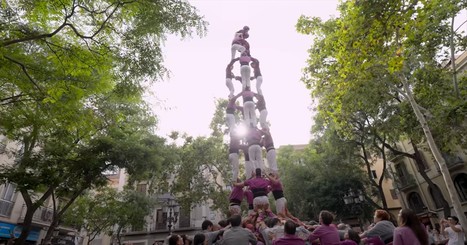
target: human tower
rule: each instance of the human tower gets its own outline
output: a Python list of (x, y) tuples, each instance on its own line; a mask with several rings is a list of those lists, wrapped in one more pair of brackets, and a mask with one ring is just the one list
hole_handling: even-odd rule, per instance
[[(267, 118), (268, 113), (266, 107), (265, 98), (261, 89), (263, 78), (261, 73), (259, 60), (251, 56), (250, 46), (247, 40), (249, 36), (249, 27), (247, 26), (236, 32), (231, 47), (231, 60), (226, 69), (226, 85), (229, 90), (229, 100), (226, 110), (226, 121), (229, 131), (230, 140), (229, 145), (229, 160), (232, 167), (232, 183), (233, 187), (230, 197), (229, 209), (231, 214), (241, 214), (241, 201), (246, 198), (248, 205), (248, 215), (255, 216), (255, 220), (276, 216), (269, 208), (268, 194), (271, 193), (275, 199), (277, 217), (292, 219), (298, 223), (302, 223), (288, 212), (282, 186), (279, 177), (274, 144)], [(242, 150), (244, 157), (245, 181), (239, 181), (239, 154)], [(241, 81), (241, 91), (235, 95), (233, 80)], [(233, 70), (236, 62), (240, 63), (240, 76), (235, 76)], [(246, 135), (240, 134), (237, 129), (241, 127), (246, 127)], [(263, 160), (263, 146), (266, 152), (267, 167)], [(252, 91), (250, 84), (255, 81), (256, 92)], [(243, 100), (242, 106), (238, 105), (237, 101), (241, 96)], [(236, 111), (240, 112), (240, 120), (236, 120)], [(239, 57), (235, 56), (240, 53)]]

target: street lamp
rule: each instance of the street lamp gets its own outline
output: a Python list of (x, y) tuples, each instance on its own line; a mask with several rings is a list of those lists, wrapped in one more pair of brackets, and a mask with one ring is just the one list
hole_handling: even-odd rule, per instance
[(178, 222), (178, 217), (180, 209), (180, 205), (178, 204), (173, 196), (169, 194), (166, 194), (159, 198), (162, 202), (163, 208), (163, 212), (168, 214), (167, 220), (168, 224), (168, 228), (169, 234), (170, 236), (172, 233), (172, 226)]
[(362, 224), (360, 223), (360, 219), (358, 216), (363, 213), (363, 209), (361, 206), (365, 198), (362, 191), (360, 190), (356, 191), (351, 188), (344, 194), (343, 198), (345, 206), (346, 205), (350, 205), (351, 207), (351, 213), (357, 215), (360, 226), (362, 229)]

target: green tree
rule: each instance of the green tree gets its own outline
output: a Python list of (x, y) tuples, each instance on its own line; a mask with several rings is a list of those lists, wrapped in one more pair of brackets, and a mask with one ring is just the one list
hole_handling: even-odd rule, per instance
[(117, 239), (119, 244), (121, 244), (121, 231), (125, 228), (142, 228), (144, 225), (144, 218), (149, 215), (154, 204), (154, 200), (144, 193), (140, 193), (130, 189), (118, 192), (114, 189), (108, 188), (104, 188), (95, 190), (95, 194), (84, 195), (78, 198), (77, 202), (73, 203), (69, 211), (64, 215), (64, 222), (75, 227), (85, 229), (88, 237), (88, 244), (91, 244), (97, 235), (102, 234), (114, 235)]
[[(342, 128), (346, 126), (345, 120), (359, 111), (364, 111), (374, 119), (386, 123), (386, 128), (400, 118), (390, 135), (397, 139), (404, 135), (416, 142), (426, 140), (441, 170), (456, 212), (462, 213), (459, 200), (454, 189), (447, 167), (434, 138), (444, 147), (448, 148), (462, 143), (466, 135), (453, 133), (460, 127), (465, 126), (461, 118), (448, 124), (457, 124), (456, 127), (442, 128), (440, 122), (446, 121), (446, 114), (455, 119), (465, 117), (465, 113), (458, 108), (465, 108), (465, 100), (458, 100), (453, 94), (448, 72), (439, 64), (439, 57), (448, 56), (441, 52), (443, 47), (449, 47), (452, 29), (449, 20), (465, 7), (463, 1), (394, 1), (381, 2), (349, 1), (342, 3), (339, 9), (341, 13), (339, 17), (324, 22), (317, 18), (301, 17), (297, 25), (299, 32), (315, 35), (314, 44), (310, 50), (310, 56), (304, 80), (308, 87), (313, 89), (313, 93), (320, 101), (319, 109)], [(445, 130), (447, 137), (437, 133)], [(464, 216), (460, 223), (467, 225)], [(402, 117), (398, 116), (400, 112), (405, 112)], [(465, 89), (461, 89), (461, 93), (465, 95)], [(460, 84), (460, 88), (464, 88), (465, 84)], [(389, 111), (389, 107), (396, 108)]]

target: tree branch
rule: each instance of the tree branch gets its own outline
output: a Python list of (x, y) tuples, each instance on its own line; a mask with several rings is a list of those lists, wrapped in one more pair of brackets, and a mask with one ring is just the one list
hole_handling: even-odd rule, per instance
[(8, 60), (20, 66), (25, 75), (26, 75), (31, 83), (41, 92), (43, 92), (41, 88), (39, 86), (33, 79), (29, 74), (25, 66), (25, 65), (20, 62), (15, 60), (10, 57), (5, 55), (4, 57)]

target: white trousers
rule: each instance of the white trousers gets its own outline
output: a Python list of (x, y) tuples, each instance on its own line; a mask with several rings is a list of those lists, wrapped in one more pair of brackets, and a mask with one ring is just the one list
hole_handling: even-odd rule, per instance
[(246, 49), (246, 48), (239, 44), (233, 44), (231, 48), (231, 59), (235, 59), (235, 55), (237, 51), (241, 53), (243, 53)]
[(229, 210), (231, 215), (236, 215), (236, 214), (240, 215), (241, 213), (241, 207), (238, 205), (232, 205), (234, 206), (229, 206)]
[(267, 119), (268, 111), (265, 109), (264, 109), (260, 111), (259, 120), (261, 128), (267, 128), (269, 127), (267, 123)]
[(253, 204), (254, 206), (261, 205), (269, 205), (269, 200), (267, 196), (258, 196), (260, 197), (255, 197), (253, 200)]
[(276, 212), (277, 214), (281, 213), (285, 213), (287, 201), (285, 197), (281, 197), (283, 198), (280, 198), (275, 201), (276, 207)]
[(247, 127), (254, 126), (258, 125), (257, 124), (257, 121), (255, 109), (255, 103), (252, 101), (245, 101), (243, 105), (244, 119)]
[(226, 113), (226, 123), (228, 127), (230, 132), (232, 132), (236, 125), (236, 122), (234, 114)]
[(250, 179), (254, 174), (253, 173), (255, 170), (252, 162), (250, 161), (245, 161), (245, 173), (246, 179)]
[(229, 99), (233, 97), (234, 95), (234, 86), (232, 82), (232, 79), (230, 78), (226, 78), (226, 85), (229, 90)]
[(242, 80), (242, 88), (244, 91), (247, 86), (250, 87), (250, 81), (251, 69), (249, 65), (242, 65), (240, 69), (241, 76)]
[(277, 174), (278, 170), (276, 156), (276, 150), (274, 149), (270, 149), (272, 150), (267, 151), (266, 156), (267, 161), (270, 169), (276, 174)]
[(263, 95), (261, 88), (261, 87), (263, 80), (262, 76), (258, 76), (256, 79), (256, 85), (257, 93), (261, 95)]
[(237, 153), (230, 153), (229, 156), (229, 160), (232, 167), (232, 180), (233, 182), (237, 182), (238, 175), (239, 171), (239, 154)]
[(259, 168), (263, 170), (264, 170), (264, 168), (262, 156), (262, 149), (260, 145), (254, 144), (256, 145), (250, 145), (248, 149), (250, 160), (251, 161), (254, 168), (254, 169)]

